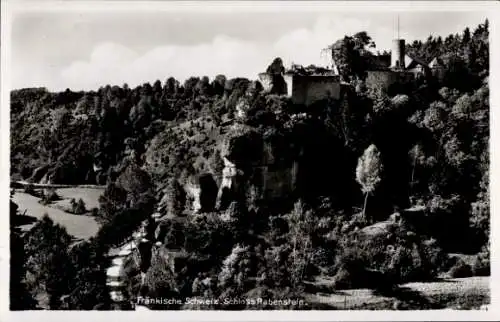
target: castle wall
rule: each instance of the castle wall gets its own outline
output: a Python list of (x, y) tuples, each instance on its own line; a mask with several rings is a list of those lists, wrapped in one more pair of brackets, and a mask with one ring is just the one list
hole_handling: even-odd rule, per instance
[(367, 71), (366, 85), (368, 89), (381, 88), (388, 89), (392, 85), (398, 83), (403, 84), (411, 82), (414, 78), (414, 74), (411, 72), (397, 72), (389, 70), (385, 71)]
[(393, 84), (397, 81), (397, 74), (391, 71), (368, 71), (367, 74), (366, 82), (366, 86), (369, 88), (374, 88), (378, 87), (385, 88), (389, 88), (389, 86)]
[(338, 76), (313, 76), (291, 75), (285, 75), (285, 80), (288, 86), (288, 92), (292, 99), (292, 102), (296, 104), (303, 104), (308, 105), (313, 103), (316, 101), (329, 98), (340, 99), (340, 80)]
[[(303, 104), (308, 105), (313, 103), (316, 101), (329, 98), (340, 99), (340, 78), (336, 75), (332, 76), (316, 75), (305, 75), (285, 74), (283, 78), (286, 84), (287, 96), (292, 98), (292, 102), (296, 104)], [(272, 75), (265, 73), (259, 74), (259, 79), (265, 90), (270, 91), (272, 88)]]

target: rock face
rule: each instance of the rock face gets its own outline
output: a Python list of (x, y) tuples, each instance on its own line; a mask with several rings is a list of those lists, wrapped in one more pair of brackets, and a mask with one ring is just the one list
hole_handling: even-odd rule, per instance
[(224, 157), (223, 160), (224, 164), (224, 168), (222, 174), (222, 179), (221, 184), (218, 191), (216, 202), (216, 209), (225, 209), (233, 199), (231, 195), (238, 189), (238, 178), (237, 176), (239, 171), (236, 167), (236, 165)]
[[(250, 126), (238, 123), (230, 127), (217, 148), (223, 167), (215, 173), (213, 168), (203, 173), (179, 181), (187, 197), (187, 209), (195, 212), (209, 212), (215, 209), (222, 210), (226, 209), (232, 201), (246, 201), (250, 205), (260, 200), (277, 200), (283, 197), (287, 197), (295, 191), (298, 182), (300, 155), (296, 148), (291, 145), (290, 141), (271, 131), (263, 133)], [(160, 194), (162, 210), (168, 198), (164, 200)], [(219, 184), (216, 183), (215, 177), (217, 177)], [(161, 164), (156, 166), (161, 169)]]
[(189, 182), (191, 183), (187, 183), (184, 187), (193, 213), (197, 213), (201, 211), (202, 208), (201, 203), (201, 188), (199, 184)]
[(216, 200), (218, 188), (216, 183), (214, 179), (211, 174), (205, 173), (191, 178), (185, 185), (185, 190), (192, 209), (194, 213), (203, 212), (209, 212), (214, 210), (216, 205)]
[(225, 209), (234, 200), (246, 199), (255, 201), (261, 199), (272, 200), (287, 196), (294, 191), (297, 182), (298, 166), (290, 147), (284, 146), (284, 142), (274, 144), (253, 130), (242, 125), (236, 125), (229, 134), (221, 153), (224, 163), (224, 167), (222, 175), (222, 180), (217, 197), (216, 208)]

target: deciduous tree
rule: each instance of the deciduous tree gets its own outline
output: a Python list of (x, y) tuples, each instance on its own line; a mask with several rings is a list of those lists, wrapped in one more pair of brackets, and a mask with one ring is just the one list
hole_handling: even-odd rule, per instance
[(372, 144), (364, 151), (363, 155), (359, 158), (358, 163), (356, 170), (356, 179), (361, 186), (364, 194), (365, 192), (365, 200), (363, 208), (363, 216), (365, 216), (367, 202), (369, 194), (373, 194), (381, 181), (381, 176), (383, 169), (383, 167), (381, 159), (381, 155), (376, 146)]

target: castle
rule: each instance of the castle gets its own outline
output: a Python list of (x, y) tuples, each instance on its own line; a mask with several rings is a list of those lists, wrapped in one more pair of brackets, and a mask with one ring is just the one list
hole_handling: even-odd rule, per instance
[[(285, 81), (279, 85), (279, 89), (275, 90), (276, 74), (268, 71), (259, 74), (259, 79), (265, 90), (289, 96), (294, 104), (300, 104), (309, 105), (317, 101), (331, 98), (340, 99), (342, 81), (334, 62), (332, 68), (304, 67), (293, 64), (291, 69), (285, 72), (284, 69), (278, 73)], [(365, 81), (367, 88), (382, 88), (387, 90), (394, 85), (412, 84), (418, 81), (433, 77), (441, 80), (444, 75), (444, 68), (439, 58), (434, 58), (429, 64), (417, 57), (412, 57), (406, 54), (405, 47), (405, 39), (393, 39), (391, 55), (374, 55), (368, 58), (370, 67), (366, 74)]]

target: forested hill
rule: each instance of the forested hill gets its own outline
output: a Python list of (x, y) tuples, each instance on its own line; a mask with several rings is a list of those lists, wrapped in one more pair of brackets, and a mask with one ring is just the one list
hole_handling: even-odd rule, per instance
[[(382, 91), (366, 91), (361, 77), (353, 81), (355, 89), (341, 101), (320, 102), (310, 107), (292, 105), (286, 98), (263, 91), (260, 83), (240, 78), (227, 80), (222, 74), (211, 81), (206, 77), (192, 77), (181, 84), (173, 78), (136, 87), (106, 85), (96, 91), (52, 93), (43, 88), (15, 90), (11, 94), (11, 178), (43, 183), (70, 184), (105, 184), (113, 181), (130, 162), (143, 167), (153, 176), (158, 187), (163, 187), (171, 177), (185, 182), (186, 177), (208, 173), (220, 184), (223, 166), (220, 151), (232, 122), (236, 121), (254, 129), (269, 142), (284, 140), (291, 145), (301, 145), (309, 153), (302, 157), (304, 176), (312, 181), (303, 184), (303, 193), (311, 192), (317, 196), (341, 194), (336, 199), (347, 199), (347, 209), (358, 204), (361, 192), (355, 177), (356, 161), (371, 143), (382, 152), (386, 177), (379, 190), (382, 199), (391, 199), (390, 205), (409, 206), (408, 198), (422, 202), (438, 198), (467, 208), (488, 185), (489, 92), (488, 83), (489, 58), (488, 21), (473, 30), (465, 29), (463, 33), (446, 37), (429, 37), (425, 42), (415, 41), (407, 45), (407, 52), (429, 60), (436, 56), (445, 64), (446, 74), (442, 82), (425, 84), (416, 91), (388, 95)], [(371, 55), (363, 47), (372, 43), (366, 31), (338, 41), (342, 53), (359, 58), (349, 60), (356, 65), (362, 55)], [(291, 149), (281, 149), (282, 158), (295, 158)], [(362, 64), (348, 69), (355, 76)], [(330, 151), (335, 157), (327, 157), (323, 151)], [(296, 141), (299, 132), (303, 139)]]
[[(295, 105), (286, 96), (264, 91), (260, 83), (243, 78), (229, 79), (221, 75), (214, 79), (193, 77), (181, 84), (172, 78), (136, 87), (106, 85), (96, 91), (52, 93), (42, 88), (14, 90), (11, 94), (11, 175), (14, 180), (26, 180), (39, 183), (107, 185), (98, 214), (104, 224), (96, 239), (107, 246), (118, 244), (130, 236), (140, 223), (155, 211), (164, 219), (150, 238), (164, 244), (136, 271), (143, 270), (152, 296), (170, 296), (172, 289), (160, 289), (154, 278), (172, 279), (176, 290), (186, 296), (194, 295), (194, 280), (207, 276), (219, 278), (218, 296), (228, 293), (239, 295), (259, 287), (296, 289), (307, 278), (323, 270), (358, 282), (352, 267), (381, 270), (398, 283), (434, 277), (443, 267), (436, 256), (441, 248), (449, 252), (489, 253), (489, 56), (488, 21), (471, 30), (467, 28), (462, 34), (410, 42), (406, 51), (427, 60), (438, 57), (444, 66), (444, 78), (425, 81), (416, 88), (390, 93), (380, 88), (367, 88), (364, 77), (371, 40), (365, 31), (337, 41), (333, 55), (338, 55), (350, 84), (343, 85), (341, 99), (319, 101), (310, 106)], [(405, 224), (382, 241), (369, 239), (366, 244), (358, 244), (354, 234), (377, 222), (385, 222), (393, 212), (406, 213)], [(174, 277), (166, 275), (162, 254), (172, 248), (191, 255), (190, 260), (204, 260), (202, 264), (193, 264)], [(233, 271), (230, 260), (241, 260), (241, 272)], [(288, 245), (297, 245), (303, 257), (296, 257)], [(206, 214), (205, 220), (185, 215)]]

